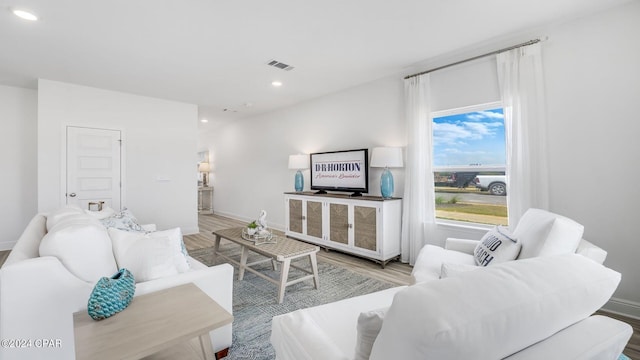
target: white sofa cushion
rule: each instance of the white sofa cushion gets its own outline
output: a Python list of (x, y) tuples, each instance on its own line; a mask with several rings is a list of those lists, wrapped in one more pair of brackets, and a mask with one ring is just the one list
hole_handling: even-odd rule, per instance
[(144, 234), (135, 232), (130, 232), (111, 228), (108, 230), (113, 246), (113, 252), (119, 268), (126, 268), (132, 272), (137, 283), (178, 274), (189, 270), (188, 258), (182, 253), (182, 236), (179, 228), (175, 229)]
[(358, 318), (357, 325), (357, 334), (355, 354), (355, 360), (368, 360), (374, 343), (381, 329), (384, 318), (389, 308), (388, 306), (383, 308), (377, 309), (361, 313)]
[(518, 239), (522, 247), (518, 259), (523, 259), (537, 257), (543, 244), (548, 235), (555, 220), (556, 215), (552, 213), (539, 209), (531, 208), (524, 213), (513, 232), (513, 236)]
[(47, 231), (51, 231), (52, 228), (60, 221), (66, 217), (70, 215), (74, 215), (83, 214), (83, 210), (79, 207), (75, 205), (66, 205), (68, 206), (61, 207), (53, 211), (47, 215), (46, 226)]
[(584, 232), (584, 226), (571, 219), (562, 216), (556, 215), (557, 216), (544, 243), (539, 251), (538, 256), (545, 256), (567, 254), (575, 252), (579, 244)]
[(442, 279), (449, 277), (456, 276), (461, 273), (478, 269), (482, 269), (483, 267), (476, 265), (463, 264), (453, 263), (442, 263), (440, 277)]
[(521, 245), (506, 229), (496, 226), (484, 235), (474, 250), (474, 256), (476, 264), (480, 266), (486, 266), (493, 265), (507, 261), (511, 261), (516, 259), (521, 249)]
[(64, 266), (74, 275), (87, 282), (95, 282), (102, 277), (113, 275), (117, 270), (116, 263), (113, 255), (111, 241), (105, 228), (96, 220), (85, 214), (72, 214), (60, 219), (50, 231), (42, 238), (39, 248), (39, 256), (53, 256), (59, 259)]
[(425, 245), (420, 251), (416, 260), (412, 273), (413, 280), (416, 283), (439, 279), (442, 265), (444, 263), (455, 263), (469, 265), (476, 265), (474, 256), (470, 254), (445, 249), (441, 247), (432, 245)]
[(373, 348), (371, 360), (392, 359), (502, 359), (524, 348), (543, 340), (568, 326), (586, 318), (608, 301), (620, 280), (620, 274), (577, 254), (542, 257), (504, 263), (485, 268), (480, 271), (469, 271), (450, 278), (414, 285), (396, 294)]

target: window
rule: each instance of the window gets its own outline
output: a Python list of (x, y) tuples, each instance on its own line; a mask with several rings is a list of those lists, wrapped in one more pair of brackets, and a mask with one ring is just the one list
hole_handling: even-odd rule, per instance
[(433, 161), (435, 188), (436, 218), (444, 220), (486, 224), (508, 224), (507, 211), (507, 200), (505, 170), (506, 166), (506, 148), (504, 118), (502, 106), (500, 102), (433, 113)]

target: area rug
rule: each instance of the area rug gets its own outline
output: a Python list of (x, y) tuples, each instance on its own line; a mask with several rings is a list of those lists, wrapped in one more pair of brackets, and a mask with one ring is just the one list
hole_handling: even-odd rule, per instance
[[(318, 266), (320, 286), (318, 290), (314, 289), (312, 280), (304, 281), (287, 287), (283, 303), (277, 305), (277, 286), (247, 271), (242, 282), (237, 280), (237, 268), (235, 268), (233, 290), (233, 344), (230, 350), (228, 360), (241, 359), (270, 360), (275, 359), (275, 352), (270, 343), (271, 327), (271, 320), (273, 316), (290, 312), (299, 309), (306, 308), (394, 287), (393, 284), (377, 280), (331, 264), (319, 261)], [(190, 255), (208, 266), (212, 265), (213, 247), (189, 251)], [(279, 279), (279, 272), (273, 270), (268, 262), (254, 266), (262, 273), (275, 279)], [(239, 249), (237, 245), (222, 243), (220, 251), (225, 254), (239, 257)], [(265, 258), (258, 255), (250, 253), (248, 263)], [(292, 268), (290, 272), (291, 279), (305, 274)], [(298, 264), (306, 266), (309, 262), (305, 259)]]

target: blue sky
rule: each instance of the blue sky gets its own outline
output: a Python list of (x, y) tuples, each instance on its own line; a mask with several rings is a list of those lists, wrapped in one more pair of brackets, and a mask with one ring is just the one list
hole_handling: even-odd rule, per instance
[(433, 119), (434, 166), (445, 166), (479, 164), (484, 165), (505, 165), (505, 138), (504, 117), (502, 109), (496, 109), (446, 116)]

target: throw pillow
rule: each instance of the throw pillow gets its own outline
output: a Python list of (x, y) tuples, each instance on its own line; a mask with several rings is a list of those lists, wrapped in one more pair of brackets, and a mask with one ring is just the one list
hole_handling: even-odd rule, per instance
[(144, 228), (139, 224), (131, 211), (125, 208), (121, 211), (116, 213), (111, 216), (101, 220), (103, 225), (108, 228), (113, 228), (126, 231), (139, 232), (146, 232)]
[(620, 282), (620, 274), (578, 254), (566, 254), (513, 261), (488, 267), (479, 271), (470, 271), (453, 278), (416, 284), (396, 293), (371, 352), (370, 360), (403, 359), (430, 359), (447, 360), (470, 359), (501, 359), (545, 339), (563, 329), (590, 316), (608, 301)]
[(382, 324), (389, 307), (386, 307), (366, 312), (363, 312), (359, 315), (357, 323), (357, 334), (355, 356), (355, 360), (368, 360), (370, 356), (373, 345), (382, 327)]
[(584, 226), (571, 219), (561, 216), (557, 216), (538, 255), (542, 256), (559, 255), (573, 253), (576, 251), (584, 231)]
[[(102, 226), (96, 220), (85, 214), (66, 217), (65, 221), (60, 221), (42, 238), (39, 248), (40, 257), (49, 256), (56, 257), (73, 275), (87, 282), (95, 282), (105, 276), (110, 276), (118, 270), (113, 254), (111, 241), (106, 229)], [(80, 217), (85, 217), (83, 221)]]
[(474, 253), (476, 264), (482, 266), (486, 266), (502, 262), (509, 261), (516, 259), (521, 249), (521, 244), (507, 232), (507, 230), (499, 226), (497, 226), (485, 234), (476, 247)]
[(481, 269), (482, 267), (475, 265), (455, 263), (443, 263), (441, 267), (440, 280), (448, 277), (456, 276), (461, 273), (474, 270)]
[(113, 246), (113, 252), (119, 268), (127, 268), (132, 272), (137, 282), (141, 282), (169, 276), (188, 271), (190, 267), (187, 259), (182, 250), (182, 236), (179, 228), (163, 231), (145, 234), (110, 228), (109, 233)]
[(72, 215), (83, 214), (83, 210), (79, 207), (75, 205), (69, 205), (58, 208), (47, 215), (46, 227), (47, 231), (51, 231), (51, 230), (56, 224), (67, 216)]

